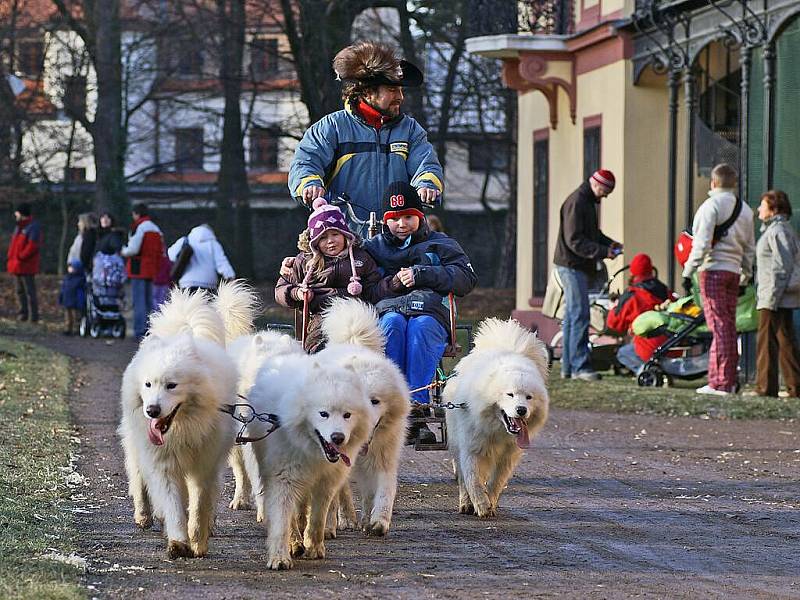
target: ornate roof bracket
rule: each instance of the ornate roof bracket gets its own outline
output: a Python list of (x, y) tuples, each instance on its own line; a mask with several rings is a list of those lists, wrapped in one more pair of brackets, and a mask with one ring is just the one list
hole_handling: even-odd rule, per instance
[(556, 129), (558, 122), (558, 89), (561, 88), (566, 93), (569, 101), (571, 123), (576, 123), (577, 97), (574, 56), (568, 52), (557, 52), (529, 53), (521, 52), (519, 58), (503, 59), (503, 80), (507, 86), (522, 93), (533, 90), (540, 91), (548, 101), (550, 116), (550, 124), (552, 129)]
[[(750, 48), (762, 45), (767, 39), (768, 35), (766, 22), (763, 16), (755, 13), (747, 0), (709, 0), (710, 5), (725, 17), (729, 23), (725, 24), (719, 24), (719, 28), (725, 36), (735, 38), (737, 45), (743, 45)], [(741, 5), (741, 16), (738, 18), (733, 15), (733, 5)]]
[[(684, 30), (684, 38), (688, 38), (690, 23), (690, 18), (688, 14), (680, 11), (670, 5), (665, 6), (658, 0), (639, 0), (636, 4), (636, 9), (633, 16), (633, 24), (638, 33), (646, 38), (654, 48), (650, 53), (649, 60), (638, 63), (635, 74), (636, 82), (646, 66), (650, 65), (656, 73), (663, 74), (671, 71), (679, 72), (688, 67), (690, 63), (689, 53), (687, 48), (677, 41), (677, 30), (680, 25)], [(661, 42), (655, 32), (662, 36)]]

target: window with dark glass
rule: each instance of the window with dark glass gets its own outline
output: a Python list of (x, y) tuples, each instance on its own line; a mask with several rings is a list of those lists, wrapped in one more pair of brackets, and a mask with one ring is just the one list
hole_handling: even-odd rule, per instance
[(252, 77), (256, 81), (263, 81), (275, 77), (279, 71), (278, 39), (257, 39), (252, 42), (250, 68)]
[(81, 167), (69, 167), (66, 174), (67, 178), (67, 181), (72, 183), (85, 182), (86, 178), (86, 169)]
[(601, 155), (600, 151), (601, 147), (601, 127), (596, 126), (584, 129), (584, 154), (583, 158), (584, 172), (584, 180), (587, 180), (594, 172), (600, 168), (600, 163)]
[(202, 170), (203, 166), (204, 151), (203, 142), (203, 128), (175, 129), (175, 154), (176, 170)]
[(251, 129), (250, 136), (250, 164), (251, 168), (255, 168), (277, 170), (278, 166), (278, 133), (275, 129), (269, 128), (256, 128)]
[(549, 140), (545, 138), (534, 142), (534, 163), (533, 234), (533, 295), (537, 297), (544, 296), (547, 285), (548, 273), (548, 216), (549, 194)]
[(501, 172), (508, 170), (509, 152), (508, 145), (501, 140), (483, 139), (479, 140), (471, 140), (468, 147), (469, 161), (469, 170), (484, 172), (488, 171), (492, 172), (496, 171)]
[(43, 69), (44, 53), (44, 43), (40, 40), (23, 40), (18, 43), (18, 59), (16, 69), (26, 76), (35, 77), (39, 75)]
[(74, 75), (67, 77), (64, 81), (64, 96), (63, 100), (65, 109), (69, 115), (80, 116), (84, 115), (86, 110), (86, 76)]

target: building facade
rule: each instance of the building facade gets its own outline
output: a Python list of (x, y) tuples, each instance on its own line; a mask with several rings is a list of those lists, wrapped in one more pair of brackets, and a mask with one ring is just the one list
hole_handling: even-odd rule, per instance
[(741, 194), (752, 207), (758, 204), (761, 192), (773, 187), (785, 190), (800, 214), (800, 122), (800, 107), (795, 100), (800, 84), (800, 71), (792, 63), (800, 54), (800, 3), (796, 0), (547, 0), (515, 2), (513, 30), (500, 26), (467, 40), (468, 51), (502, 60), (505, 83), (518, 92), (518, 233), (516, 317), (532, 326), (549, 326), (538, 311), (548, 280), (558, 228), (559, 208), (568, 195), (599, 166), (615, 172), (618, 186), (599, 208), (602, 231), (625, 244), (625, 255), (606, 263), (611, 273), (640, 251), (650, 254), (662, 278), (675, 286), (679, 272), (671, 250), (679, 231), (690, 226), (694, 211), (707, 194), (709, 172), (715, 163), (730, 162), (741, 172)]

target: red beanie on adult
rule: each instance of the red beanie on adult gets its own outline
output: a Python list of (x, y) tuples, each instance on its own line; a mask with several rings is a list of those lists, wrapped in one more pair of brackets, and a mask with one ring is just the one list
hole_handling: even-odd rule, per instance
[(630, 271), (632, 276), (637, 279), (647, 279), (653, 277), (653, 267), (651, 259), (647, 254), (641, 253), (636, 255), (635, 255), (630, 264)]
[(593, 180), (606, 188), (610, 191), (614, 189), (615, 185), (615, 176), (610, 170), (600, 169), (595, 171), (591, 177)]

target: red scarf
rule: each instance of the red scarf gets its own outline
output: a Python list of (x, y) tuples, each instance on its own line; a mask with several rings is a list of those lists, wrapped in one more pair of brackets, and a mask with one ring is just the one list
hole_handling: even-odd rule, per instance
[(389, 121), (392, 118), (383, 114), (379, 111), (365, 102), (363, 99), (359, 99), (357, 109), (360, 114), (369, 125), (379, 130), (385, 122)]
[(130, 228), (131, 232), (131, 233), (135, 233), (136, 230), (141, 223), (151, 220), (149, 216), (145, 215), (145, 216), (140, 217), (132, 223)]

